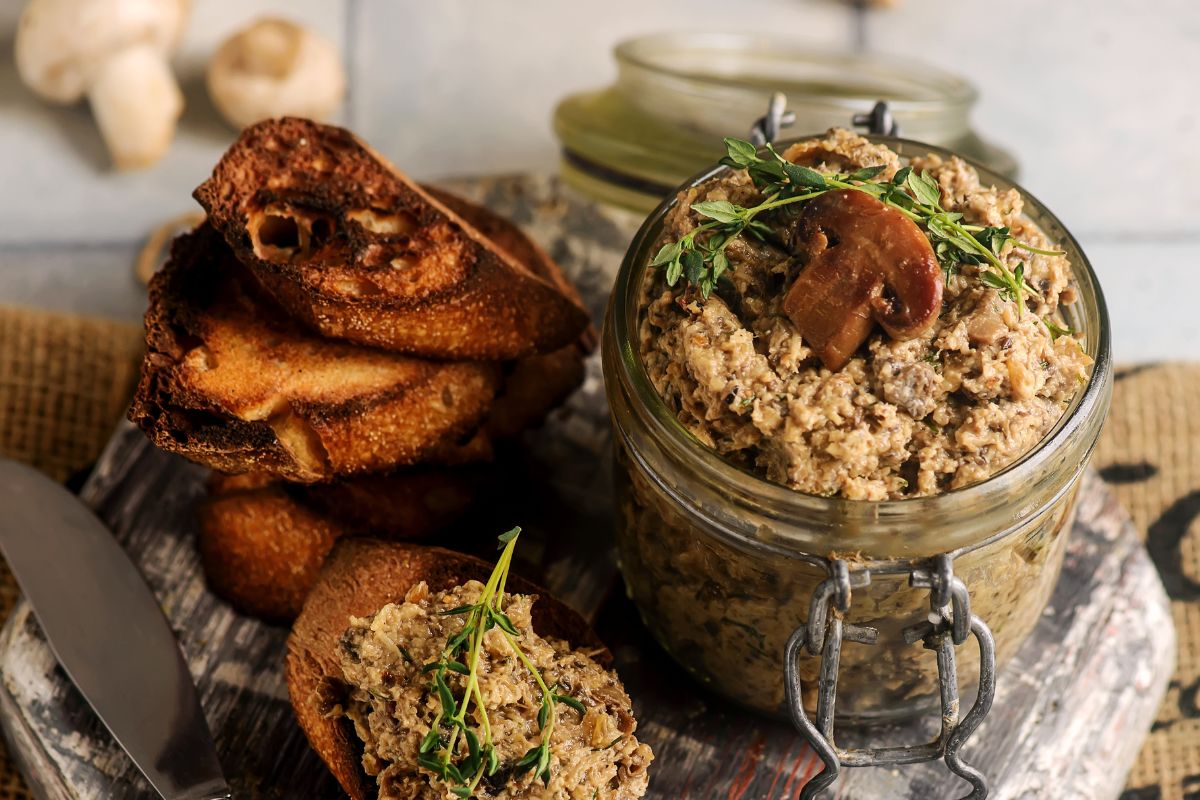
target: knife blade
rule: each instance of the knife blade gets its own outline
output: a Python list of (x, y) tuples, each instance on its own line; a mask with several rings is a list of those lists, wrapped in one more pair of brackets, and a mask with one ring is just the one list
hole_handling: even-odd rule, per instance
[(167, 800), (224, 800), (231, 797), (195, 687), (177, 641), (155, 597), (143, 577), (104, 524), (74, 495), (41, 473), (12, 461), (0, 458), (0, 547), (60, 664), (103, 723), (161, 797)]

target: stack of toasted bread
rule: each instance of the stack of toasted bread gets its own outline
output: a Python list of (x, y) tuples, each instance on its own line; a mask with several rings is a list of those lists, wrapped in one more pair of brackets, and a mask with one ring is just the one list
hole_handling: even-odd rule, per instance
[(129, 415), (157, 445), (217, 470), (201, 520), (201, 553), (212, 586), (245, 612), (282, 621), (296, 616), (335, 540), (352, 534), (418, 539), (446, 526), (469, 505), (475, 485), (470, 465), (491, 460), (498, 445), (537, 424), (582, 381), (584, 356), (595, 346), (588, 313), (558, 266), (514, 225), (458, 197), (415, 184), (345, 130), (287, 117), (248, 127), (196, 192), (208, 220), (174, 242), (168, 262), (151, 283), (143, 375)]

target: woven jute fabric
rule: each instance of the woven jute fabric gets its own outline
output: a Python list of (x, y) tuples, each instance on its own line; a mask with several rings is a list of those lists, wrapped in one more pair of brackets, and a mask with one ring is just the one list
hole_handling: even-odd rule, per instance
[[(25, 309), (0, 308), (0, 455), (33, 465), (60, 481), (68, 481), (94, 461), (126, 407), (135, 383), (143, 341), (139, 326)], [(29, 799), (16, 769), (5, 753), (0, 756), (0, 800)], [(0, 618), (7, 616), (17, 598), (17, 588), (6, 566), (0, 561)]]
[[(1200, 446), (1200, 383), (1200, 365), (1162, 365), (1119, 370), (1111, 417), (1093, 462), (1115, 490), (1143, 535), (1171, 596), (1180, 645), (1179, 668), (1158, 719), (1131, 774), (1124, 800), (1200, 800), (1200, 613)], [(94, 461), (125, 408), (135, 382), (141, 347), (140, 331), (135, 326), (25, 310), (0, 308), (0, 454), (35, 465), (59, 480), (68, 480)], [(0, 800), (29, 799), (11, 762), (0, 758)], [(8, 571), (0, 564), (0, 618), (8, 614), (17, 592)]]

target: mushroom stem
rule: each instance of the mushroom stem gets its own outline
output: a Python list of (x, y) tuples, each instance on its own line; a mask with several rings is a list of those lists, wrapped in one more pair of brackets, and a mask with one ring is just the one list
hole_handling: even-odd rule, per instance
[(167, 151), (183, 106), (183, 97), (167, 61), (160, 50), (147, 42), (117, 51), (100, 63), (88, 91), (88, 98), (104, 140), (117, 169), (139, 169), (155, 163)]

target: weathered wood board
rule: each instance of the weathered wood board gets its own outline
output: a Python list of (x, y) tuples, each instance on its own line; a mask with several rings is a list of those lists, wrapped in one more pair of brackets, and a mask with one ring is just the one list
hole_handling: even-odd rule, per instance
[[(745, 713), (685, 678), (647, 636), (619, 586), (612, 549), (607, 418), (596, 357), (592, 358), (585, 387), (503, 468), (499, 486), (452, 534), (456, 547), (489, 547), (493, 534), (516, 522), (528, 529), (520, 569), (589, 615), (616, 654), (618, 668), (636, 702), (641, 737), (656, 750), (649, 797), (655, 800), (782, 800), (793, 797), (821, 764), (788, 726)], [(1081, 492), (1079, 511), (1060, 585), (1033, 636), (999, 678), (995, 710), (963, 752), (988, 774), (997, 798), (1116, 798), (1164, 693), (1174, 660), (1174, 638), (1165, 594), (1127, 519), (1098, 479), (1090, 476)], [(193, 545), (195, 505), (203, 494), (204, 471), (153, 449), (128, 426), (117, 433), (82, 492), (142, 569), (181, 639), (228, 776), (238, 798), (337, 798), (340, 792), (308, 748), (291, 715), (280, 670), (286, 630), (239, 616), (206, 591)], [(21, 603), (0, 635), (0, 721), (38, 796), (55, 800), (151, 798), (151, 792), (55, 664), (28, 607)], [(532, 230), (577, 279), (597, 315), (629, 231), (623, 220), (565, 196), (552, 181), (511, 180), (476, 185), (474, 193)], [(829, 796), (855, 799), (959, 797), (966, 791), (940, 764), (898, 770), (849, 770)], [(875, 744), (909, 742), (926, 732), (919, 725), (871, 732)]]

